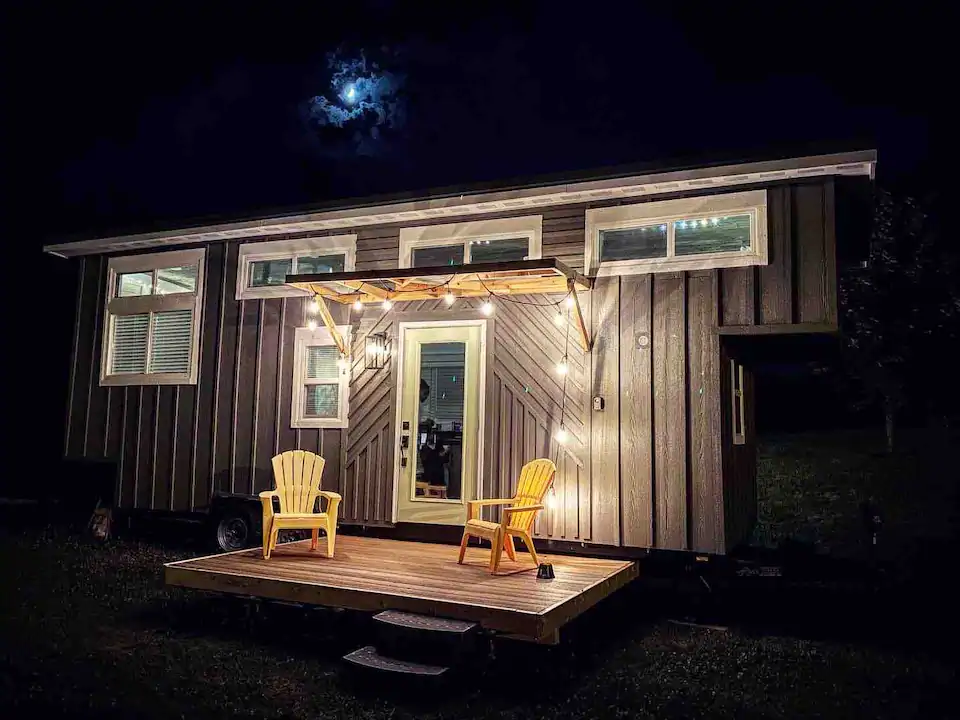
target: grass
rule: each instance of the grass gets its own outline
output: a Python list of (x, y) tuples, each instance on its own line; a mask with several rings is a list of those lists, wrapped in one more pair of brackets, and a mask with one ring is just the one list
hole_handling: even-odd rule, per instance
[[(904, 638), (948, 638), (953, 619), (946, 599), (942, 615), (926, 603), (933, 596), (912, 586), (889, 598), (874, 595), (844, 600), (863, 626), (858, 634), (843, 632), (846, 621), (819, 623), (817, 613), (837, 613), (837, 604), (828, 596), (760, 594), (733, 598), (725, 632), (671, 624), (682, 598), (635, 583), (565, 628), (561, 645), (552, 649), (498, 640), (492, 645), (497, 659), (459, 682), (451, 693), (396, 696), (377, 680), (355, 683), (344, 674), (340, 656), (371, 640), (370, 619), (360, 614), (269, 605), (255, 611), (243, 601), (163, 586), (162, 563), (201, 553), (200, 549), (124, 537), (101, 546), (59, 525), (10, 523), (24, 511), (10, 508), (0, 522), (0, 717), (178, 718), (195, 717), (438, 719), (656, 717), (954, 717), (952, 699), (958, 679), (951, 651), (941, 654), (899, 642)], [(906, 559), (923, 536), (942, 542), (951, 527), (952, 476), (938, 472), (944, 446), (916, 436), (892, 457), (862, 434), (776, 438), (760, 451), (758, 543), (772, 545), (797, 537), (837, 555), (857, 557), (865, 553), (858, 503), (871, 496), (885, 512), (882, 549)], [(804, 627), (760, 619), (806, 617)]]
[(898, 449), (892, 454), (885, 452), (882, 431), (858, 431), (798, 434), (768, 438), (760, 445), (758, 463), (758, 519), (752, 539), (753, 545), (776, 547), (789, 539), (814, 546), (819, 552), (847, 558), (866, 559), (873, 551), (861, 520), (860, 503), (866, 500), (878, 508), (884, 521), (875, 549), (879, 559), (901, 564), (911, 562), (920, 551), (954, 542), (958, 529), (957, 509), (960, 483), (953, 451), (960, 443), (960, 439), (942, 429), (903, 431), (898, 437)]
[(269, 606), (251, 614), (243, 602), (162, 586), (161, 563), (190, 553), (126, 538), (100, 546), (56, 527), (0, 534), (0, 566), (5, 574), (0, 619), (0, 715), (6, 718), (45, 716), (112, 717), (412, 718), (647, 717), (793, 717), (820, 714), (866, 717), (948, 717), (943, 701), (957, 680), (952, 665), (923, 652), (880, 648), (869, 644), (764, 634), (747, 627), (717, 631), (678, 626), (663, 619), (664, 606), (638, 587), (626, 589), (569, 627), (564, 643), (554, 649), (500, 641), (494, 645), (497, 662), (467, 679), (454, 694), (397, 699), (375, 683), (353, 684), (343, 675), (339, 657), (369, 640), (368, 618), (352, 613)]

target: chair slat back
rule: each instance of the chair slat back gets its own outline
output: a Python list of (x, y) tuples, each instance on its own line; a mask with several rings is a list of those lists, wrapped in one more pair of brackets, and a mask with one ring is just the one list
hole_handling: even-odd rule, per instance
[[(556, 466), (551, 460), (542, 458), (533, 460), (524, 465), (521, 472), (512, 508), (520, 508), (528, 506), (541, 504), (554, 479), (556, 472)], [(514, 513), (508, 527), (528, 532), (536, 516), (537, 509), (529, 512)]]
[(279, 494), (280, 513), (312, 513), (320, 490), (321, 475), (325, 464), (324, 458), (309, 451), (300, 450), (284, 451), (272, 459), (276, 488)]

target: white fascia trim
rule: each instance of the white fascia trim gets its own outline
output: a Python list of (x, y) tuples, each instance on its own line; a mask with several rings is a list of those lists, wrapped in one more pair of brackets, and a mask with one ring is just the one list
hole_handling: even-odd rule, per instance
[(693, 169), (602, 180), (577, 182), (446, 197), (440, 197), (219, 224), (195, 228), (111, 237), (44, 246), (44, 251), (51, 254), (73, 256), (269, 236), (299, 232), (325, 231), (385, 224), (408, 223), (439, 218), (481, 214), (625, 198), (826, 176), (875, 176), (876, 151), (864, 151)]
[(532, 215), (519, 217), (483, 220), (446, 224), (411, 227), (401, 229), (399, 237), (399, 268), (411, 267), (412, 249), (419, 247), (434, 247), (446, 245), (463, 245), (465, 249), (464, 262), (470, 262), (468, 244), (470, 240), (484, 239), (488, 240), (505, 239), (524, 237), (528, 238), (528, 250), (527, 259), (540, 259), (542, 244), (542, 215)]
[(344, 254), (344, 271), (355, 271), (357, 239), (357, 234), (344, 234), (346, 235), (319, 236), (286, 240), (259, 242), (248, 242), (240, 245), (236, 278), (235, 299), (240, 300), (272, 298), (310, 295), (308, 291), (285, 285), (253, 288), (248, 287), (249, 270), (251, 263), (257, 261), (319, 255)]

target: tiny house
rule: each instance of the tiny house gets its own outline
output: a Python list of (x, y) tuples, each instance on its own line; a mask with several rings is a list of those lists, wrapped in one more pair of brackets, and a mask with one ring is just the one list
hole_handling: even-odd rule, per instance
[(64, 456), (111, 461), (115, 466), (118, 508), (177, 511), (202, 510), (217, 494), (252, 495), (272, 487), (271, 457), (287, 449), (310, 449), (326, 458), (323, 487), (342, 493), (341, 524), (381, 528), (383, 534), (425, 539), (464, 524), (467, 499), (509, 496), (522, 464), (535, 457), (553, 458), (559, 467), (550, 504), (537, 520), (535, 537), (545, 545), (587, 555), (649, 548), (724, 555), (748, 537), (756, 513), (754, 399), (750, 368), (736, 350), (752, 337), (777, 333), (829, 333), (837, 330), (836, 227), (837, 183), (872, 179), (876, 153), (859, 152), (429, 195), (416, 199), (356, 203), (297, 214), (52, 245), (44, 249), (76, 263), (79, 277)]

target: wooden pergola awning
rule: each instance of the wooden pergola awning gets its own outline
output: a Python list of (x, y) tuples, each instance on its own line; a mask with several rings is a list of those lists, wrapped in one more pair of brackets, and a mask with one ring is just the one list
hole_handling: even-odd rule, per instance
[(328, 299), (342, 304), (400, 302), (442, 298), (449, 292), (458, 297), (479, 297), (530, 294), (569, 293), (573, 299), (575, 316), (585, 349), (589, 350), (590, 343), (582, 317), (577, 292), (592, 289), (593, 279), (580, 274), (555, 258), (467, 264), (455, 266), (439, 266), (327, 273), (287, 275), (286, 284), (314, 293), (320, 303), (320, 315), (329, 329), (333, 324), (324, 301)]
[(553, 258), (547, 259), (481, 263), (452, 266), (440, 266), (311, 274), (287, 275), (287, 283), (340, 303), (381, 303), (386, 299), (396, 302), (441, 298), (449, 289), (458, 297), (469, 297), (542, 293), (566, 293), (572, 289), (589, 290), (594, 281)]

